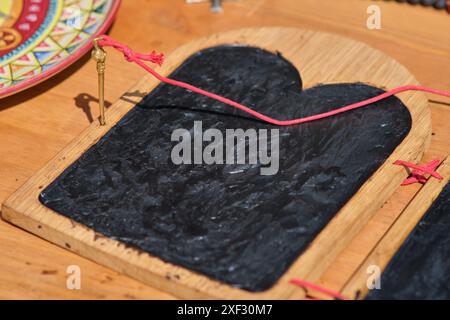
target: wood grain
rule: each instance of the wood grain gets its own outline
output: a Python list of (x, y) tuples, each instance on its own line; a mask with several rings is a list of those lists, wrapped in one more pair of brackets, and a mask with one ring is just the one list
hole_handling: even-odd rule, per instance
[(348, 297), (357, 298), (364, 298), (368, 291), (367, 282), (368, 275), (367, 268), (372, 265), (378, 266), (382, 272), (408, 236), (419, 222), (443, 189), (447, 184), (450, 178), (450, 158), (447, 158), (437, 170), (445, 179), (440, 180), (431, 178), (426, 184), (415, 196), (382, 239), (375, 247), (342, 290), (343, 294)]
[[(225, 13), (220, 15), (210, 14), (207, 5), (186, 5), (180, 0), (135, 0), (123, 2), (118, 18), (110, 34), (120, 41), (130, 43), (136, 50), (145, 52), (153, 49), (168, 52), (181, 44), (200, 36), (241, 27), (280, 26), (298, 27), (337, 33), (366, 43), (388, 54), (407, 67), (424, 86), (446, 89), (450, 88), (450, 49), (449, 16), (443, 11), (397, 3), (392, 1), (348, 0), (341, 1), (329, 0), (240, 0), (225, 3)], [(0, 203), (4, 200), (84, 129), (97, 117), (97, 108), (91, 97), (96, 95), (94, 63), (86, 57), (69, 69), (37, 87), (0, 101)], [(171, 297), (165, 294), (53, 245), (0, 220), (0, 298), (101, 298), (95, 294), (100, 292), (102, 298), (122, 298), (129, 293), (139, 298)], [(411, 197), (420, 189), (419, 184), (398, 189), (351, 243), (332, 263), (318, 283), (336, 290), (342, 287), (400, 213)], [(449, 99), (430, 96), (434, 134), (429, 150), (425, 155), (424, 161), (450, 153), (450, 133), (447, 126), (450, 121)], [(108, 83), (107, 100), (114, 101), (145, 73), (132, 65), (123, 63), (121, 55), (111, 54), (109, 58)], [(65, 287), (65, 269), (69, 263), (82, 266), (82, 290), (69, 291)], [(382, 10), (382, 30), (370, 30), (366, 29), (367, 7), (371, 4), (378, 4)], [(106, 277), (114, 278), (108, 287), (98, 281)], [(58, 269), (58, 274), (42, 275), (41, 271)]]
[[(42, 169), (28, 181), (3, 204), (2, 218), (63, 247), (158, 288), (184, 298), (301, 298), (305, 293), (288, 282), (294, 277), (316, 282), (332, 261), (348, 244), (407, 175), (406, 170), (392, 164), (397, 158), (415, 162), (420, 160), (431, 139), (431, 118), (426, 97), (420, 92), (406, 92), (398, 95), (411, 113), (412, 125), (410, 133), (386, 161), (339, 212), (306, 250), (272, 288), (262, 293), (251, 293), (226, 285), (180, 267), (165, 262), (144, 252), (130, 248), (119, 242), (102, 236), (44, 207), (38, 200), (39, 193), (96, 142), (136, 104), (130, 97), (133, 92), (149, 92), (159, 83), (149, 74), (136, 84), (106, 111), (106, 126), (100, 126), (97, 120)], [(289, 28), (253, 28), (212, 35), (189, 43), (177, 49), (167, 57), (167, 62), (159, 72), (168, 75), (194, 53), (211, 46), (234, 43), (260, 47), (273, 52), (278, 51), (301, 72), (305, 89), (320, 83), (333, 83), (362, 82), (389, 89), (397, 87), (404, 83), (418, 84), (412, 75), (401, 65), (384, 54), (359, 42), (328, 33)]]

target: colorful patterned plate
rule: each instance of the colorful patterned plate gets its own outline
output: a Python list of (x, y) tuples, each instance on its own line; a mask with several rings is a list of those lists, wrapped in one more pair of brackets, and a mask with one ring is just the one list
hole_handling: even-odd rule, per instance
[(11, 95), (36, 84), (54, 75), (70, 65), (85, 54), (92, 46), (92, 39), (97, 35), (105, 32), (112, 22), (120, 4), (120, 0), (0, 0), (0, 97)]

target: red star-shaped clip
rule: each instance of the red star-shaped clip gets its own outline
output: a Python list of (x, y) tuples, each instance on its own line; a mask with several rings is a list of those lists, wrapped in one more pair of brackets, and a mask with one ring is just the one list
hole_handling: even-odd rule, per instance
[(441, 180), (444, 178), (434, 170), (440, 165), (441, 161), (442, 160), (436, 159), (430, 162), (423, 165), (416, 165), (402, 160), (398, 160), (393, 163), (396, 165), (400, 165), (404, 166), (408, 168), (415, 169), (411, 173), (409, 177), (403, 181), (402, 186), (418, 183), (424, 184), (430, 179), (425, 176), (427, 174)]

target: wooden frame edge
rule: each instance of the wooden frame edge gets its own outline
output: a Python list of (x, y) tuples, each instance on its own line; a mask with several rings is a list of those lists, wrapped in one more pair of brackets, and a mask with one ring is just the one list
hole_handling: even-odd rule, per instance
[(361, 265), (342, 289), (342, 293), (346, 296), (357, 299), (364, 298), (368, 292), (367, 283), (367, 268), (372, 265), (377, 265), (382, 273), (391, 260), (431, 206), (450, 180), (450, 156), (447, 156), (437, 170), (445, 179), (440, 180), (432, 178), (421, 188), (393, 224), (384, 235)]

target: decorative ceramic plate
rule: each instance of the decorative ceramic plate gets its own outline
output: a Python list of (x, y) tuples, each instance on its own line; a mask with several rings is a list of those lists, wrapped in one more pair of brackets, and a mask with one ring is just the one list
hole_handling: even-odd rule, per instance
[(0, 0), (0, 98), (25, 89), (42, 81), (54, 75), (70, 65), (85, 54), (92, 46), (92, 39), (97, 35), (105, 32), (112, 22), (120, 4), (120, 0)]

